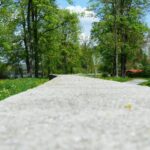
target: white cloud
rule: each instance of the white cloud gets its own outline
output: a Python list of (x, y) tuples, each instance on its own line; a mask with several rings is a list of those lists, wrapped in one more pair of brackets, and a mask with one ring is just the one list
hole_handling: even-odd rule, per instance
[(81, 15), (81, 16), (90, 17), (94, 17), (92, 18), (96, 17), (95, 13), (92, 11), (87, 10), (87, 8), (86, 7), (76, 6), (68, 6), (66, 9), (70, 10), (70, 12), (74, 12)]
[(81, 33), (80, 36), (80, 42), (83, 43), (90, 40), (90, 36), (86, 35), (85, 33)]
[(78, 14), (79, 16), (79, 17), (81, 24), (82, 32), (80, 37), (82, 38), (80, 39), (87, 39), (85, 38), (89, 39), (90, 35), (90, 32), (92, 28), (92, 24), (93, 22), (97, 22), (98, 20), (98, 18), (97, 18), (95, 13), (92, 11), (87, 10), (87, 9), (86, 7), (76, 6), (69, 6), (65, 8), (68, 10), (70, 10), (70, 12), (74, 12)]

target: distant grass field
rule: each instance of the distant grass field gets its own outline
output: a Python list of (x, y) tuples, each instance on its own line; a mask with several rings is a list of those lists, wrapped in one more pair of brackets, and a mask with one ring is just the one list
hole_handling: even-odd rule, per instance
[(21, 79), (12, 79), (0, 80), (0, 100), (2, 100), (12, 95), (14, 95), (18, 93), (22, 92), (35, 87), (47, 81), (48, 81), (48, 79), (44, 79), (30, 78), (23, 78)]

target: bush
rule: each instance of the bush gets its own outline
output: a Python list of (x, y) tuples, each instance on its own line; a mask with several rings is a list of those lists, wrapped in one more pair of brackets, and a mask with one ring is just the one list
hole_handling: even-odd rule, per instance
[(8, 68), (6, 64), (0, 64), (0, 79), (4, 79), (8, 78)]
[(146, 78), (150, 77), (150, 65), (148, 65), (143, 68), (144, 72), (143, 73), (143, 77), (148, 77)]
[(105, 72), (103, 74), (102, 72), (102, 77), (105, 77), (103, 78), (108, 77), (110, 76), (109, 73)]
[(144, 72), (133, 73), (131, 72), (127, 72), (126, 76), (127, 75), (129, 77), (134, 78), (139, 77), (143, 77)]

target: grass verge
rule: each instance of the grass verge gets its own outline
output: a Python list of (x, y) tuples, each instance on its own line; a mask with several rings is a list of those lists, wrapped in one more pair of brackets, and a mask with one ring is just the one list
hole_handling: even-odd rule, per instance
[(47, 81), (48, 81), (48, 79), (44, 79), (30, 78), (23, 78), (21, 79), (14, 79), (0, 80), (0, 100), (2, 100), (12, 95), (14, 95), (18, 93), (22, 92), (35, 87)]
[(93, 75), (82, 75), (84, 76), (96, 78), (107, 80), (109, 80), (121, 82), (126, 82), (131, 80), (133, 79), (128, 77), (122, 78), (124, 77), (102, 77), (102, 75), (95, 75), (97, 76)]
[(109, 80), (121, 82), (126, 82), (132, 80), (132, 78), (126, 77), (125, 78), (121, 77), (101, 77), (99, 78)]
[(147, 81), (140, 84), (141, 85), (146, 86), (150, 86), (150, 79), (147, 80)]

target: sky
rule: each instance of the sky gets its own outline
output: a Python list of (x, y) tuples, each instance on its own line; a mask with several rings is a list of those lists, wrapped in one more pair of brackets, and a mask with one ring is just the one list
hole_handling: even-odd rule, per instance
[(83, 17), (79, 17), (80, 21), (81, 31), (81, 38), (89, 38), (91, 29), (92, 28), (92, 24), (93, 22), (99, 20), (96, 18), (92, 16), (94, 15), (93, 12), (90, 12), (86, 11), (86, 9), (88, 5), (88, 0), (73, 0), (74, 4), (73, 2), (73, 5), (69, 5), (66, 1), (67, 0), (57, 0), (57, 3), (59, 7), (69, 9), (71, 11), (75, 12), (80, 13), (84, 12), (85, 14), (85, 16)]
[[(88, 0), (73, 0), (74, 4), (72, 4), (76, 6), (87, 7), (88, 5)], [(57, 4), (60, 6), (65, 8), (66, 7), (69, 5), (66, 1), (68, 0), (57, 0)]]
[[(88, 0), (73, 0), (74, 2), (74, 4), (72, 6), (67, 3), (66, 0), (57, 0), (57, 3), (60, 8), (65, 8), (78, 13), (85, 12), (85, 16), (84, 17), (80, 17), (81, 30), (83, 38), (89, 37), (90, 36), (90, 32), (92, 27), (92, 23), (99, 20), (98, 19), (98, 18), (93, 17), (93, 12), (87, 12), (86, 9), (88, 6)], [(144, 19), (145, 21), (148, 25), (150, 28), (150, 15), (147, 14), (145, 18)]]

